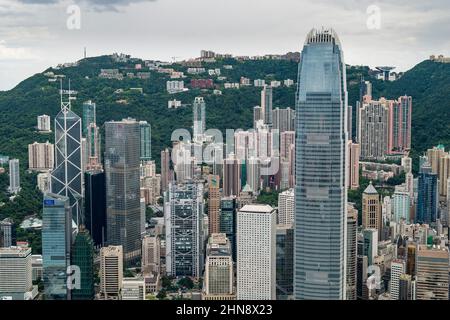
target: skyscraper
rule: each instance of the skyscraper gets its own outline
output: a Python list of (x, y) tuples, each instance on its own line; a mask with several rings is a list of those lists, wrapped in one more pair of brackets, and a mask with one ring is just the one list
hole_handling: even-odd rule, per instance
[(419, 176), (418, 180), (419, 180), (417, 204), (416, 215), (416, 223), (428, 223), (426, 224), (434, 223), (438, 217), (438, 182), (437, 175), (432, 172), (432, 168), (429, 163), (425, 163), (420, 169)]
[(377, 229), (379, 238), (381, 237), (382, 231), (382, 212), (381, 207), (380, 196), (372, 184), (371, 181), (369, 185), (364, 191), (362, 197), (362, 224), (363, 228), (370, 228)]
[(155, 272), (159, 274), (160, 270), (161, 245), (159, 235), (151, 236), (147, 235), (142, 238), (142, 261), (141, 266), (143, 273), (150, 273)]
[(140, 134), (140, 160), (143, 161), (150, 161), (151, 159), (151, 128), (150, 124), (146, 121), (141, 121), (139, 122)]
[(202, 228), (204, 207), (203, 202), (203, 184), (194, 182), (188, 182), (183, 184), (170, 184), (168, 192), (165, 193), (164, 215), (166, 231), (166, 270), (169, 275), (176, 276), (183, 276), (200, 277), (203, 269), (203, 258), (204, 254), (203, 249), (203, 232)]
[(218, 233), (220, 232), (220, 184), (219, 176), (213, 175), (208, 175), (208, 202), (209, 234)]
[(15, 246), (16, 244), (16, 230), (15, 225), (12, 219), (10, 218), (6, 218), (0, 222), (0, 247), (6, 247)]
[(113, 121), (105, 123), (105, 138), (106, 142), (105, 153), (106, 191), (107, 219), (107, 237), (109, 245), (121, 245), (123, 250), (124, 262), (128, 265), (137, 263), (141, 254), (141, 224), (140, 219), (141, 215), (140, 200), (140, 172), (139, 149), (140, 146), (139, 123), (132, 119), (125, 119), (121, 121)]
[(356, 300), (357, 296), (357, 239), (358, 217), (358, 212), (352, 204), (348, 204), (347, 221), (347, 247), (346, 284), (346, 300)]
[(350, 139), (348, 142), (348, 158), (349, 156), (348, 164), (349, 168), (348, 169), (348, 187), (353, 190), (355, 190), (359, 188), (359, 164), (360, 152), (360, 148), (359, 144), (355, 143), (353, 143)]
[(83, 192), (82, 187), (83, 183), (82, 170), (81, 125), (81, 118), (71, 110), (70, 95), (67, 101), (63, 101), (63, 95), (61, 95), (61, 109), (55, 119), (55, 168), (52, 172), (51, 181), (52, 194), (64, 196), (69, 198), (72, 214), (72, 218), (78, 225), (81, 221), (81, 203)]
[(224, 196), (228, 197), (229, 196), (239, 196), (241, 188), (241, 167), (239, 159), (233, 154), (230, 154), (224, 161), (224, 167), (223, 188)]
[(203, 97), (196, 97), (194, 101), (193, 108), (193, 140), (197, 142), (201, 140), (204, 133), (206, 129), (205, 119), (206, 107)]
[(391, 269), (390, 286), (389, 291), (391, 296), (391, 300), (399, 300), (400, 288), (400, 279), (401, 275), (405, 273), (405, 261), (401, 259), (394, 259), (391, 263)]
[(86, 147), (85, 152), (87, 153), (83, 157), (86, 162), (86, 170), (102, 170), (101, 157), (101, 153), (99, 129), (95, 123), (90, 123), (87, 128)]
[(294, 254), (293, 249), (294, 231), (292, 225), (277, 225), (276, 232), (276, 292), (277, 300), (286, 300), (292, 297), (293, 291), (293, 258)]
[(123, 274), (123, 253), (122, 246), (108, 246), (100, 249), (100, 268), (99, 272), (100, 280), (100, 294), (106, 299), (118, 299), (120, 296), (122, 284)]
[(73, 243), (71, 253), (72, 255), (71, 260), (71, 264), (80, 267), (80, 288), (74, 288), (71, 293), (72, 297), (72, 300), (93, 300), (95, 295), (94, 286), (94, 244), (88, 230), (81, 225)]
[(164, 192), (168, 189), (168, 187), (170, 180), (170, 153), (169, 149), (165, 148), (167, 149), (161, 151), (161, 191)]
[(255, 106), (253, 109), (253, 128), (256, 129), (257, 127), (257, 123), (258, 121), (263, 120), (262, 109), (260, 106)]
[(205, 267), (203, 294), (203, 300), (230, 300), (235, 299), (234, 288), (234, 272), (231, 248), (231, 245), (225, 234), (221, 233), (214, 233), (211, 234), (207, 245)]
[(91, 123), (96, 124), (96, 104), (90, 100), (87, 101), (83, 103), (82, 122), (83, 132), (82, 132), (84, 137), (88, 137), (88, 128)]
[(90, 170), (85, 172), (85, 183), (84, 214), (84, 225), (89, 231), (95, 246), (102, 246), (106, 243), (107, 237), (106, 233), (107, 229), (106, 206), (106, 195), (105, 172), (102, 170)]
[(288, 108), (281, 109), (277, 107), (272, 112), (273, 129), (278, 129), (280, 134), (286, 131), (294, 131), (295, 129), (295, 111), (292, 109), (288, 107)]
[(54, 166), (54, 145), (48, 142), (44, 143), (39, 143), (35, 142), (28, 145), (29, 165), (29, 170), (42, 171), (52, 170)]
[(70, 202), (69, 198), (64, 196), (49, 193), (44, 195), (42, 221), (42, 247), (43, 269), (44, 295), (47, 300), (61, 300), (70, 299), (70, 291), (67, 287), (66, 281), (67, 275), (66, 276), (67, 269), (70, 264), (72, 237), (72, 223)]
[(38, 131), (45, 132), (51, 132), (50, 116), (46, 115), (41, 115), (37, 117), (37, 127)]
[(296, 106), (296, 177), (295, 200), (294, 295), (296, 299), (345, 299), (346, 269), (345, 233), (347, 208), (346, 193), (346, 176), (347, 106), (346, 71), (341, 45), (336, 33), (332, 29), (312, 30), (308, 35), (301, 55)]
[(13, 194), (17, 194), (21, 189), (20, 182), (20, 175), (19, 160), (17, 159), (12, 159), (10, 160), (9, 161), (9, 184), (8, 191)]
[(236, 197), (225, 197), (221, 199), (220, 210), (221, 210), (220, 217), (220, 233), (225, 233), (231, 244), (233, 261), (236, 261), (237, 252), (236, 247), (236, 241), (237, 205)]
[(274, 209), (268, 205), (247, 205), (239, 210), (237, 220), (237, 300), (275, 300), (276, 296), (276, 214)]
[(358, 139), (361, 149), (361, 158), (365, 159), (380, 160), (384, 159), (389, 152), (389, 103), (390, 102), (383, 98), (378, 101), (372, 100), (365, 103), (359, 108), (358, 117), (359, 115), (358, 124), (359, 124), (358, 131)]
[(31, 300), (37, 295), (37, 286), (34, 290), (32, 283), (32, 267), (31, 248), (25, 247), (9, 247), (5, 248), (0, 248), (0, 301), (3, 297), (15, 300)]
[(294, 221), (294, 189), (290, 189), (283, 192), (279, 193), (278, 198), (278, 216), (277, 223), (283, 225), (293, 225)]
[(416, 288), (416, 296), (417, 300), (448, 300), (449, 294), (449, 253), (447, 248), (430, 248), (424, 245), (419, 245), (417, 253), (417, 265)]
[(264, 120), (264, 124), (267, 125), (272, 126), (272, 106), (273, 94), (272, 87), (265, 84), (261, 92), (261, 103), (262, 119)]

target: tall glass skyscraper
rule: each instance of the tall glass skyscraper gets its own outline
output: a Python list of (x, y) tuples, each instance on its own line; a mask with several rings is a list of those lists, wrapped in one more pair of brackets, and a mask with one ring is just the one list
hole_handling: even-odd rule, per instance
[(42, 238), (43, 279), (44, 283), (44, 294), (46, 300), (63, 300), (70, 299), (70, 290), (68, 290), (66, 282), (67, 274), (66, 276), (67, 268), (70, 264), (71, 248), (72, 222), (69, 198), (64, 196), (49, 193), (44, 195), (43, 205)]
[(143, 161), (147, 161), (151, 160), (151, 128), (150, 124), (146, 121), (141, 121), (139, 122), (140, 130), (140, 160)]
[(341, 45), (337, 35), (332, 29), (312, 30), (308, 35), (302, 53), (298, 73), (298, 84), (296, 100), (296, 157), (295, 218), (294, 263), (294, 295), (296, 299), (319, 299), (330, 300), (345, 299), (346, 267), (346, 242), (345, 242), (347, 202), (345, 169), (347, 132), (347, 103), (346, 70)]
[(193, 140), (195, 141), (199, 141), (204, 133), (206, 129), (205, 119), (206, 117), (205, 112), (206, 114), (206, 105), (204, 101), (203, 97), (196, 97), (194, 101), (193, 108)]
[(124, 262), (130, 265), (138, 262), (141, 254), (141, 227), (140, 188), (140, 163), (139, 159), (140, 141), (139, 123), (133, 119), (125, 119), (121, 121), (105, 122), (105, 162), (106, 184), (107, 226), (107, 241), (109, 245), (123, 245)]
[(82, 125), (83, 127), (83, 136), (87, 138), (88, 128), (91, 123), (96, 124), (96, 104), (90, 100), (83, 103)]
[(438, 186), (438, 179), (437, 174), (433, 173), (431, 165), (427, 162), (420, 167), (420, 171), (418, 181), (418, 189), (416, 223), (424, 223), (431, 224), (435, 223), (438, 216), (439, 201)]
[(203, 232), (202, 227), (204, 215), (203, 192), (203, 185), (196, 182), (188, 181), (183, 184), (169, 184), (169, 188), (164, 197), (164, 214), (166, 233), (166, 270), (168, 275), (175, 276), (183, 276), (200, 277), (202, 273), (204, 260), (204, 251)]
[(70, 198), (70, 203), (72, 210), (72, 218), (78, 225), (81, 221), (81, 203), (83, 191), (82, 186), (83, 185), (81, 147), (81, 118), (72, 111), (71, 112), (70, 96), (67, 102), (61, 101), (61, 110), (55, 118), (55, 168), (52, 172), (51, 179), (51, 185), (52, 193)]

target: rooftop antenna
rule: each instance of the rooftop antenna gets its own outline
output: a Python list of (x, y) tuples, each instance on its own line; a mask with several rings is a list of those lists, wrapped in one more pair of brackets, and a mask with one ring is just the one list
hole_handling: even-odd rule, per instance
[(86, 47), (84, 47), (84, 59), (88, 58), (87, 57)]

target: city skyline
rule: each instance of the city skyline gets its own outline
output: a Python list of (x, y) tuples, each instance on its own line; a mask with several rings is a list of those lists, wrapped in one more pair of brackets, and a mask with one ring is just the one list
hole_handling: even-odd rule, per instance
[[(272, 12), (272, 1), (226, 2), (217, 1), (215, 6), (206, 6), (206, 0), (193, 0), (188, 3), (176, 0), (162, 1), (149, 1), (129, 0), (113, 1), (107, 5), (98, 1), (86, 0), (78, 3), (81, 14), (80, 29), (69, 29), (66, 22), (74, 11), (70, 11), (71, 1), (61, 0), (3, 0), (0, 4), (0, 71), (0, 90), (8, 90), (26, 78), (51, 66), (81, 59), (86, 46), (88, 57), (124, 51), (128, 54), (146, 59), (158, 59), (171, 62), (173, 57), (177, 59), (186, 59), (197, 56), (200, 50), (205, 49), (238, 55), (280, 54), (291, 51), (298, 51), (302, 43), (298, 40), (313, 27), (327, 21), (327, 25), (333, 25), (347, 49), (346, 62), (353, 65), (389, 65), (396, 66), (398, 71), (406, 71), (432, 54), (450, 55), (449, 40), (444, 35), (450, 31), (450, 26), (446, 22), (449, 17), (449, 2), (442, 0), (436, 0), (425, 3), (421, 1), (399, 1), (387, 0), (374, 3), (368, 0), (355, 3), (350, 0), (332, 2), (304, 0), (300, 1), (284, 0), (279, 10), (286, 16), (281, 24), (276, 14), (261, 21), (257, 17)], [(234, 21), (245, 23), (251, 26), (248, 30), (239, 27), (240, 23), (231, 25), (215, 18), (215, 10), (220, 10)], [(371, 5), (378, 6), (381, 19), (380, 28), (368, 28), (369, 19), (378, 12)], [(198, 28), (198, 23), (188, 18), (198, 13), (200, 8), (202, 13), (202, 25), (214, 24), (214, 33), (208, 28)], [(184, 25), (184, 31), (165, 24), (172, 18)], [(119, 18), (127, 22), (119, 26), (113, 22)], [(235, 5), (239, 5), (240, 10), (231, 10)], [(144, 36), (152, 41), (139, 41)], [(58, 46), (62, 40), (66, 46)], [(180, 42), (185, 43), (181, 47), (176, 44)], [(402, 55), (395, 55), (402, 50)], [(300, 16), (301, 24), (297, 23)]]
[[(450, 57), (432, 56), (412, 72), (398, 74), (386, 66), (374, 70), (346, 65), (349, 50), (333, 26), (311, 28), (302, 35), (303, 45), (294, 53), (253, 58), (232, 56), (221, 51), (202, 50), (198, 58), (181, 63), (141, 60), (122, 53), (62, 65), (37, 76), (22, 86), (23, 97), (0, 92), (0, 103), (18, 111), (2, 113), (4, 131), (0, 138), (0, 300), (250, 300), (270, 306), (272, 300), (449, 300), (450, 170), (450, 140), (440, 141), (447, 132), (446, 109), (424, 122), (423, 114), (441, 106), (447, 107), (448, 95), (445, 88), (450, 75)], [(105, 6), (101, 0), (84, 0), (80, 5), (90, 4), (104, 12), (116, 12), (144, 4), (155, 5), (161, 2), (116, 0)], [(63, 0), (20, 0), (24, 3), (41, 2), (40, 6), (63, 6)], [(69, 90), (63, 90), (63, 79), (69, 79)], [(422, 139), (429, 132), (434, 139)], [(27, 108), (16, 108), (15, 101)]]

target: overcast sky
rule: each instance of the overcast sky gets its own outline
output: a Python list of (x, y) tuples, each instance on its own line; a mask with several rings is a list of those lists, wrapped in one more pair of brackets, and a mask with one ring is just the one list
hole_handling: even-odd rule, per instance
[[(117, 52), (123, 52), (139, 58), (169, 60), (173, 57), (180, 59), (198, 56), (201, 49), (210, 49), (217, 52), (239, 55), (252, 55), (293, 51), (301, 51), (307, 32), (313, 27), (329, 26), (334, 28), (340, 37), (347, 64), (382, 65), (391, 65), (402, 71), (409, 69), (432, 54), (450, 55), (450, 0), (280, 0), (70, 0), (0, 0), (0, 90), (10, 89), (26, 78), (51, 66), (80, 59), (86, 45), (88, 57)], [(80, 29), (68, 29), (67, 21), (71, 16), (66, 9), (75, 3), (81, 10)], [(379, 8), (380, 24), (377, 23), (377, 8)]]

